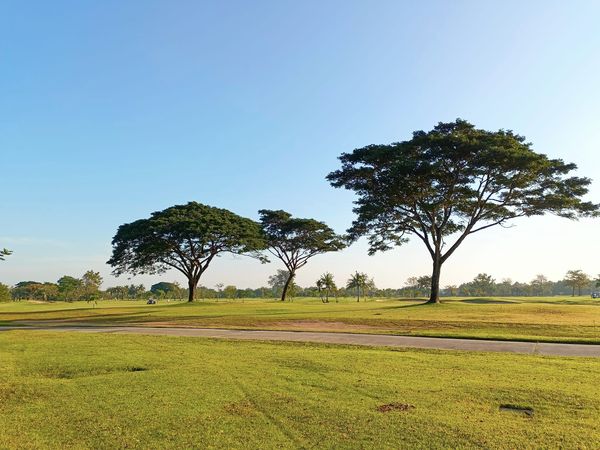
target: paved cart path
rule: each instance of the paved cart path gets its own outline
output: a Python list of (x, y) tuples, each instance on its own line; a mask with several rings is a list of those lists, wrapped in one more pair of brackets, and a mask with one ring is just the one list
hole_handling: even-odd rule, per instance
[(253, 330), (240, 330), (197, 328), (159, 327), (109, 326), (70, 326), (58, 325), (52, 326), (31, 324), (34, 326), (22, 327), (0, 327), (0, 331), (18, 330), (31, 330), (100, 333), (163, 335), (195, 337), (221, 338), (243, 340), (306, 342), (317, 343), (361, 345), (451, 350), (492, 352), (505, 352), (557, 356), (600, 357), (600, 345), (503, 341), (424, 337), (344, 333), (320, 332)]

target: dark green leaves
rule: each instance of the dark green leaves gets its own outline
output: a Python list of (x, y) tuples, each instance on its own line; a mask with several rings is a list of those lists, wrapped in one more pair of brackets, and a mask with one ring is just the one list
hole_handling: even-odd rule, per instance
[(239, 254), (255, 252), (264, 248), (264, 243), (259, 225), (254, 221), (239, 216), (227, 210), (213, 207), (194, 202), (183, 205), (177, 205), (152, 214), (150, 218), (140, 220), (120, 226), (113, 240), (113, 256), (107, 263), (114, 267), (114, 273), (118, 275), (124, 273), (138, 274), (147, 273), (159, 273), (173, 267), (192, 279), (198, 278), (214, 257), (223, 252)]
[(4, 260), (6, 256), (8, 256), (12, 254), (12, 251), (9, 250), (5, 248), (4, 249), (0, 249), (0, 261), (2, 261)]
[(292, 271), (304, 265), (310, 257), (323, 253), (341, 250), (346, 246), (344, 238), (338, 235), (325, 223), (312, 219), (293, 218), (289, 213), (281, 210), (259, 210), (260, 220), (267, 244), (272, 253), (283, 261), (288, 269)]
[(352, 238), (369, 235), (371, 252), (388, 249), (406, 242), (408, 235), (415, 235), (424, 241), (433, 258), (440, 251), (449, 235), (460, 233), (458, 239), (441, 258), (447, 258), (467, 235), (495, 225), (501, 225), (516, 217), (541, 215), (547, 212), (572, 219), (582, 216), (592, 216), (598, 214), (598, 205), (582, 200), (590, 183), (589, 178), (567, 177), (577, 167), (558, 159), (550, 159), (545, 155), (534, 152), (524, 138), (509, 131), (490, 132), (478, 129), (461, 119), (450, 123), (440, 123), (430, 132), (417, 131), (411, 140), (387, 145), (371, 145), (340, 156), (341, 169), (331, 173), (327, 177), (333, 186), (355, 191), (358, 197), (355, 210), (357, 218), (349, 231)]

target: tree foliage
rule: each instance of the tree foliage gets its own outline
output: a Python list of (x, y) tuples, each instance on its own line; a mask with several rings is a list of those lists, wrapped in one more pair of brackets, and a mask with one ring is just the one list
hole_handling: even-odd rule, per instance
[(589, 179), (568, 175), (576, 169), (576, 165), (535, 152), (523, 136), (504, 130), (493, 132), (477, 129), (468, 122), (459, 119), (450, 123), (439, 123), (431, 132), (415, 131), (411, 140), (385, 145), (370, 145), (341, 155), (342, 168), (327, 176), (334, 187), (344, 187), (358, 194), (355, 210), (357, 217), (349, 231), (350, 236), (354, 239), (364, 235), (368, 236), (371, 254), (405, 244), (411, 235), (420, 239), (425, 245), (433, 261), (432, 281), (430, 302), (439, 302), (439, 282), (442, 264), (449, 258), (469, 235), (496, 226), (504, 226), (514, 218), (552, 213), (570, 219), (598, 214), (598, 205), (581, 200), (588, 191)]
[(375, 285), (373, 279), (369, 278), (366, 273), (362, 273), (358, 272), (353, 273), (347, 282), (346, 289), (355, 290), (357, 297), (357, 302), (360, 302), (360, 297), (362, 292), (364, 298), (365, 292), (369, 289), (375, 289)]
[(0, 302), (6, 301), (10, 301), (12, 297), (11, 296), (11, 291), (10, 287), (2, 283), (0, 283)]
[(5, 259), (5, 257), (11, 255), (12, 253), (13, 252), (5, 248), (2, 249), (0, 249), (0, 261), (6, 260)]
[(160, 283), (153, 284), (150, 288), (150, 292), (155, 295), (161, 298), (172, 299), (178, 299), (182, 297), (183, 290), (177, 282), (158, 282)]
[(127, 272), (134, 275), (163, 273), (170, 269), (175, 269), (185, 275), (188, 280), (188, 300), (192, 301), (200, 278), (214, 258), (226, 252), (236, 254), (248, 254), (259, 257), (257, 251), (264, 249), (264, 242), (259, 225), (254, 221), (239, 216), (227, 210), (213, 207), (194, 202), (183, 205), (178, 205), (153, 213), (150, 218), (142, 219), (120, 226), (113, 240), (113, 254), (108, 263), (114, 268), (113, 273), (118, 276)]
[(590, 277), (581, 270), (569, 270), (565, 277), (565, 282), (573, 289), (572, 296), (575, 296), (575, 290), (577, 289), (580, 296), (582, 288), (591, 283)]
[(28, 281), (24, 281), (16, 284), (12, 290), (12, 297), (16, 300), (21, 300), (25, 299), (46, 301), (54, 299), (58, 296), (58, 288), (57, 284), (46, 282)]
[(83, 288), (83, 281), (80, 279), (71, 276), (65, 275), (57, 281), (59, 295), (63, 300), (68, 301), (78, 300), (82, 294)]
[(236, 286), (234, 285), (227, 285), (223, 290), (223, 292), (226, 298), (233, 299), (237, 297), (238, 295), (238, 290)]
[(87, 270), (89, 271), (85, 272), (81, 279), (83, 292), (82, 293), (83, 299), (88, 301), (97, 299), (100, 295), (100, 287), (103, 281), (103, 279), (99, 273), (92, 270)]
[(317, 280), (316, 284), (322, 303), (329, 303), (329, 299), (331, 295), (335, 295), (337, 303), (337, 287), (332, 274), (330, 272), (326, 272)]
[(290, 279), (289, 273), (287, 270), (283, 270), (279, 269), (274, 275), (269, 276), (268, 280), (268, 284), (271, 288), (274, 295), (281, 297), (283, 291), (287, 283), (287, 291), (286, 296), (294, 298), (299, 288), (295, 281), (295, 276)]

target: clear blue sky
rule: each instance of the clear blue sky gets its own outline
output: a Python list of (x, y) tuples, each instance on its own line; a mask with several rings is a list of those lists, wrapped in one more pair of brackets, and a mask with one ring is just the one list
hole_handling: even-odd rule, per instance
[[(600, 201), (600, 2), (516, 1), (302, 1), (4, 1), (0, 6), (0, 244), (16, 252), (0, 266), (0, 281), (10, 284), (27, 279), (54, 281), (63, 274), (81, 275), (89, 267), (103, 272), (106, 286), (115, 284), (105, 263), (110, 254), (110, 241), (118, 226), (174, 204), (195, 200), (255, 218), (258, 208), (285, 208), (294, 214), (324, 220), (341, 232), (351, 223), (352, 194), (329, 187), (323, 177), (337, 166), (337, 155), (357, 147), (406, 139), (414, 129), (430, 129), (435, 123), (461, 117), (487, 129), (509, 128), (527, 136), (537, 150), (578, 163), (581, 174), (597, 179), (589, 199)], [(575, 223), (549, 218), (520, 221), (512, 230), (495, 230), (473, 238), (448, 262), (442, 282), (465, 282), (479, 272), (526, 281), (539, 272), (556, 279), (573, 267), (600, 273), (598, 233), (600, 222), (584, 221)], [(364, 242), (338, 254), (319, 257), (299, 274), (299, 284), (310, 285), (321, 271), (332, 270), (341, 283), (354, 268), (371, 273), (380, 286), (401, 286), (407, 276), (428, 273), (430, 264), (425, 250), (417, 243), (377, 257), (367, 257)], [(261, 285), (280, 266), (225, 256), (213, 264), (202, 284), (223, 282), (252, 287)], [(157, 276), (132, 280), (151, 283)], [(166, 274), (163, 279), (181, 279), (175, 274)]]

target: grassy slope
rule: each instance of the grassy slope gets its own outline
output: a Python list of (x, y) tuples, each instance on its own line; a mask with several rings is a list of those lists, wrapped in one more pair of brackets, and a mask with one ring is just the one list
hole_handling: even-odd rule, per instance
[[(362, 448), (557, 448), (594, 448), (600, 440), (600, 396), (600, 360), (539, 357), (520, 355), (377, 349), (282, 343), (278, 344), (151, 336), (95, 335), (65, 333), (10, 331), (0, 333), (0, 448)], [(534, 417), (498, 410), (504, 403), (533, 407)], [(412, 404), (414, 410), (378, 413), (377, 406), (393, 402)]]
[(357, 303), (351, 299), (343, 299), (338, 303), (323, 304), (317, 299), (304, 299), (289, 303), (261, 300), (224, 302), (164, 303), (157, 305), (146, 305), (142, 302), (125, 302), (103, 301), (95, 308), (85, 303), (32, 304), (27, 302), (0, 304), (0, 323), (5, 325), (24, 320), (65, 320), (74, 322), (122, 324), (126, 323), (179, 326), (340, 331), (460, 337), (543, 341), (600, 343), (600, 301), (585, 298), (556, 297), (540, 298), (451, 299), (440, 305), (419, 305), (415, 301), (397, 300), (373, 300)]

